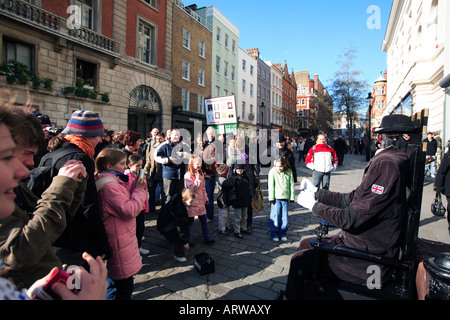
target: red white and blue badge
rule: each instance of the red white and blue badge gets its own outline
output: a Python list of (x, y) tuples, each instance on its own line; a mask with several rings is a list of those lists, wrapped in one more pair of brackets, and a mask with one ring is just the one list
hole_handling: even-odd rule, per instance
[(373, 193), (375, 193), (381, 195), (384, 193), (384, 188), (385, 187), (381, 186), (374, 184), (371, 189)]

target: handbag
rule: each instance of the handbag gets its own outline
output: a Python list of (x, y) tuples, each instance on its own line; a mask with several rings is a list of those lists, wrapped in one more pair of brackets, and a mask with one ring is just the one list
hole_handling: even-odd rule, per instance
[(215, 261), (208, 253), (204, 252), (194, 256), (194, 269), (195, 269), (201, 274), (199, 275), (203, 275), (215, 272)]
[(254, 213), (258, 213), (262, 211), (264, 207), (264, 199), (260, 184), (261, 183), (259, 183), (255, 190), (255, 194), (253, 198), (252, 197), (251, 205)]
[(443, 216), (445, 215), (446, 211), (446, 209), (443, 204), (442, 201), (440, 192), (436, 192), (436, 196), (433, 203), (431, 205), (431, 211), (433, 215), (442, 217)]

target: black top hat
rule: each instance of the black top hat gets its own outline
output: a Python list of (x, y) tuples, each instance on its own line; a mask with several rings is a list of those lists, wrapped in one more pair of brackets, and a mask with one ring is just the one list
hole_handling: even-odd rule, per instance
[(379, 134), (386, 133), (417, 133), (418, 129), (413, 123), (409, 117), (405, 115), (397, 114), (393, 114), (384, 117), (379, 128), (374, 131)]

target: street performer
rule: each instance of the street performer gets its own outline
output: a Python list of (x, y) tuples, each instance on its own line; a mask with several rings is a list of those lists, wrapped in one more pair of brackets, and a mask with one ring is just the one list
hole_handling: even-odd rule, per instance
[[(394, 146), (395, 141), (387, 134), (392, 132), (399, 133), (412, 133), (417, 131), (409, 117), (402, 115), (391, 115), (383, 118), (380, 128), (375, 131), (382, 135), (381, 148), (366, 167), (362, 181), (357, 189), (347, 194), (332, 192), (323, 189), (319, 190), (308, 180), (303, 180), (297, 202), (302, 206), (310, 210), (318, 216), (341, 230), (333, 235), (324, 236), (323, 240), (332, 244), (341, 245), (354, 249), (391, 258), (398, 256), (403, 223), (407, 213), (406, 183), (409, 166), (409, 160), (407, 154)], [(304, 287), (304, 281), (313, 277), (313, 247), (310, 242), (312, 238), (308, 238), (301, 241), (298, 252), (291, 258), (290, 269), (286, 287), (285, 298), (289, 300), (301, 299)], [(367, 268), (373, 263), (335, 255), (328, 255), (326, 259), (320, 261), (321, 276), (334, 279), (365, 285), (368, 277)], [(390, 277), (389, 269), (380, 266), (382, 284)]]

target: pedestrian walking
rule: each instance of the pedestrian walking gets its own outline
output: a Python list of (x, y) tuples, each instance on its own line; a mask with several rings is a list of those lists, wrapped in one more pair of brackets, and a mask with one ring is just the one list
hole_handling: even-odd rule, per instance
[(230, 221), (230, 207), (228, 203), (227, 193), (228, 189), (223, 187), (223, 182), (228, 179), (228, 166), (224, 163), (217, 166), (216, 171), (217, 169), (218, 191), (217, 199), (218, 211), (218, 230), (220, 234), (227, 234), (227, 227)]
[(318, 134), (317, 144), (310, 149), (306, 158), (306, 166), (313, 171), (312, 177), (313, 179), (313, 183), (318, 189), (322, 185), (322, 189), (328, 190), (330, 184), (331, 172), (336, 170), (338, 162), (335, 150), (327, 145), (325, 136), (322, 134)]
[(282, 157), (275, 161), (274, 166), (269, 172), (268, 179), (268, 200), (271, 205), (270, 220), (270, 234), (273, 241), (287, 241), (288, 219), (288, 204), (294, 202), (295, 198), (295, 185), (293, 175), (286, 158)]
[(437, 142), (434, 138), (434, 136), (432, 132), (428, 132), (427, 134), (427, 138), (422, 141), (427, 143), (426, 144), (426, 158), (425, 173), (423, 174), (427, 175), (429, 171), (432, 178), (435, 178), (435, 173), (436, 167), (435, 167), (437, 147)]
[(449, 149), (444, 155), (440, 166), (437, 172), (435, 181), (434, 186), (434, 190), (443, 194), (447, 197), (447, 219), (449, 227), (449, 233), (450, 235), (450, 139), (447, 143), (447, 147)]
[(305, 143), (305, 139), (303, 137), (299, 137), (298, 146), (298, 152), (299, 160), (298, 160), (300, 163), (304, 161), (305, 160), (304, 157)]
[(334, 148), (337, 156), (338, 162), (338, 166), (343, 166), (344, 158), (347, 148), (346, 143), (342, 137), (342, 135), (338, 135), (340, 136), (335, 140), (334, 144)]

